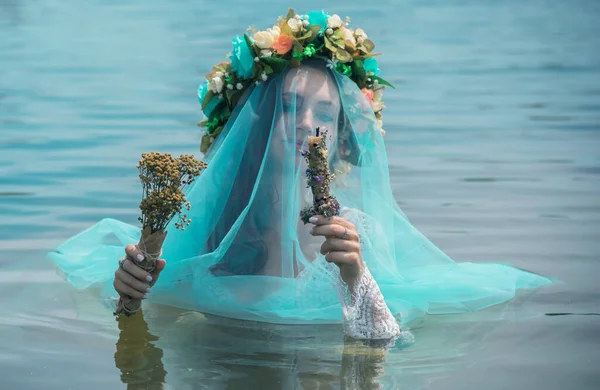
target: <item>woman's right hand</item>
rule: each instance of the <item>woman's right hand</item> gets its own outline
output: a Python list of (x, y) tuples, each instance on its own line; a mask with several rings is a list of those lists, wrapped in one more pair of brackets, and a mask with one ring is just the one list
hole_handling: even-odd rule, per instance
[(143, 260), (143, 254), (135, 245), (131, 244), (126, 246), (125, 251), (128, 257), (126, 257), (122, 264), (115, 273), (115, 278), (113, 284), (114, 288), (121, 296), (126, 295), (138, 299), (145, 299), (151, 288), (156, 282), (160, 274), (166, 265), (166, 261), (162, 259), (157, 260), (156, 268), (152, 273), (148, 273), (133, 263), (130, 259), (134, 259)]

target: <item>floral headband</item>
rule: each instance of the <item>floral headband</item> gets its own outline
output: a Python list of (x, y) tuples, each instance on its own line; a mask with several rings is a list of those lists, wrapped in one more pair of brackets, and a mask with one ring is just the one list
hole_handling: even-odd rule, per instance
[(206, 118), (198, 125), (207, 129), (201, 141), (201, 152), (206, 153), (225, 126), (236, 104), (246, 89), (253, 85), (257, 85), (282, 72), (288, 67), (298, 66), (307, 58), (323, 58), (327, 63), (327, 67), (348, 77), (357, 84), (369, 102), (377, 119), (382, 132), (382, 112), (385, 107), (382, 100), (383, 86), (394, 86), (378, 76), (380, 72), (373, 50), (375, 45), (361, 28), (353, 29), (349, 27), (350, 19), (343, 20), (336, 14), (330, 16), (323, 11), (313, 11), (301, 16), (290, 9), (285, 17), (280, 17), (277, 24), (265, 31), (250, 30), (252, 37), (245, 33), (243, 38), (237, 36), (233, 40), (233, 53), (229, 55), (231, 62), (222, 62), (213, 67), (211, 73), (206, 75), (206, 79), (198, 88), (198, 97)]

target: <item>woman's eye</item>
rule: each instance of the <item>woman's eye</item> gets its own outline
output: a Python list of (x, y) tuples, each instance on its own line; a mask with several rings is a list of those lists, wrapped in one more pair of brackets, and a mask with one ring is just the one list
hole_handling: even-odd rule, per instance
[(317, 115), (320, 120), (331, 122), (333, 121), (333, 117), (331, 113), (327, 112), (321, 112)]

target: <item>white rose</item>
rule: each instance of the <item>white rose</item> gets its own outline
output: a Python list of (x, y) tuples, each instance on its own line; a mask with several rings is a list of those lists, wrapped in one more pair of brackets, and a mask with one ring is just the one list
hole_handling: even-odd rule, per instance
[(274, 40), (273, 35), (267, 31), (261, 31), (254, 34), (253, 38), (257, 46), (261, 49), (266, 49), (271, 48), (272, 44), (273, 46)]
[(291, 28), (292, 32), (296, 32), (300, 30), (300, 27), (302, 24), (300, 20), (291, 18), (287, 21), (288, 26)]
[(274, 42), (275, 41), (279, 38), (280, 32), (274, 29), (270, 29), (270, 27), (267, 31), (271, 36)]
[(382, 100), (383, 94), (383, 88), (378, 89), (374, 90), (373, 100), (378, 102)]
[(215, 76), (216, 77), (213, 77), (209, 84), (209, 89), (215, 93), (221, 93), (221, 92), (223, 88), (224, 84), (223, 80), (219, 77)]
[(280, 36), (281, 31), (279, 26), (278, 25), (274, 25), (272, 29), (268, 29), (273, 36), (275, 40)]
[(363, 29), (359, 28), (357, 28), (354, 32), (355, 36), (358, 37), (362, 38), (363, 40), (368, 38), (367, 34), (365, 33)]
[(372, 108), (374, 112), (378, 112), (382, 110), (384, 107), (383, 103), (382, 101), (378, 101), (378, 102), (374, 100), (372, 106)]
[(338, 28), (342, 26), (343, 24), (343, 22), (339, 16), (340, 15), (335, 14), (334, 15), (329, 17), (327, 20), (327, 26), (330, 28)]
[(272, 55), (272, 51), (267, 49), (262, 49), (260, 53), (261, 53), (261, 57), (271, 57)]
[(383, 123), (381, 119), (378, 119), (377, 122), (379, 128), (382, 128), (383, 127)]
[(349, 28), (346, 28), (342, 30), (342, 34), (344, 41), (351, 43), (352, 45), (356, 45), (356, 40), (355, 40), (353, 31)]

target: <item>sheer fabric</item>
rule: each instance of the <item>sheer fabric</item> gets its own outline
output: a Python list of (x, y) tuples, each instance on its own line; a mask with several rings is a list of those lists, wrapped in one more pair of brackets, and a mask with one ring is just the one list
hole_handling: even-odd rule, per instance
[[(148, 299), (163, 304), (234, 318), (286, 324), (340, 323), (346, 318), (348, 333), (369, 337), (395, 334), (393, 316), (409, 322), (427, 314), (443, 314), (478, 310), (513, 298), (518, 289), (538, 288), (552, 282), (547, 278), (503, 264), (455, 263), (412, 226), (392, 196), (384, 141), (368, 100), (350, 79), (329, 69), (325, 61), (315, 60), (285, 72), (249, 89), (236, 107), (230, 120), (205, 157), (209, 166), (186, 192), (193, 209), (188, 214), (193, 222), (185, 231), (177, 231), (172, 223), (162, 251), (167, 265)], [(304, 226), (299, 218), (300, 210), (311, 202), (311, 194), (306, 185), (306, 166), (298, 151), (305, 148), (306, 138), (317, 127), (327, 127), (331, 168), (337, 176), (331, 189), (359, 230), (363, 258), (367, 267), (359, 284), (359, 292), (350, 292), (349, 302), (340, 298), (339, 274), (320, 257), (319, 249), (324, 239), (309, 235), (311, 225)], [(139, 227), (112, 219), (105, 219), (62, 244), (51, 257), (76, 288), (104, 285), (104, 295), (115, 296), (111, 280), (125, 245), (139, 241)]]

